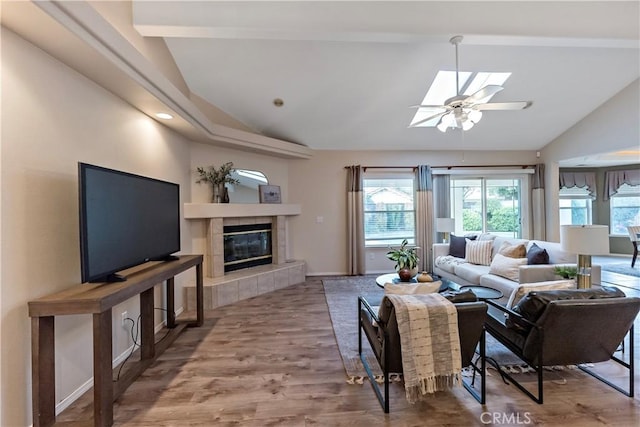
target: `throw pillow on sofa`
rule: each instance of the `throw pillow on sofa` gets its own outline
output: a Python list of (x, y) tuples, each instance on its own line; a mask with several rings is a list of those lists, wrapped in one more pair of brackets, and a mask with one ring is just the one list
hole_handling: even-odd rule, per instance
[(527, 253), (525, 244), (513, 244), (507, 241), (504, 241), (498, 251), (498, 253), (507, 257), (516, 258), (525, 258)]
[(491, 264), (491, 258), (493, 243), (494, 242), (490, 240), (478, 241), (473, 241), (467, 238), (466, 243), (466, 248), (465, 257), (468, 262), (474, 264), (483, 265), (487, 265), (487, 266)]
[(533, 243), (532, 244), (528, 251), (526, 255), (529, 265), (549, 264), (549, 255), (546, 249), (540, 248), (537, 244)]
[(497, 253), (491, 262), (489, 273), (503, 277), (513, 281), (518, 282), (519, 278), (519, 266), (527, 264), (527, 258), (514, 258)]
[(465, 258), (466, 248), (466, 240), (475, 240), (475, 236), (473, 237), (461, 237), (451, 234), (450, 236), (449, 251), (449, 255), (459, 258)]

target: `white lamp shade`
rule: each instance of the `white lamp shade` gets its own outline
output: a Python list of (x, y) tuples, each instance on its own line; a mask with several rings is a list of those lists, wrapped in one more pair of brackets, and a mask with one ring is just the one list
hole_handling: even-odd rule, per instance
[(455, 222), (453, 218), (436, 218), (436, 231), (439, 232), (453, 232), (455, 229)]
[(562, 225), (561, 230), (560, 237), (562, 249), (570, 253), (586, 255), (604, 255), (609, 254), (609, 237), (608, 226), (604, 225)]

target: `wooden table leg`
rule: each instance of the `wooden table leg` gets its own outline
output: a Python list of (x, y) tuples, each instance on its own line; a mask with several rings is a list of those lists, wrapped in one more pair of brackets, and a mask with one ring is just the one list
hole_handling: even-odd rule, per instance
[(149, 359), (153, 359), (155, 355), (154, 318), (154, 288), (149, 288), (140, 294), (140, 315), (141, 313), (140, 327), (141, 358), (142, 360)]
[(196, 301), (197, 317), (195, 326), (199, 327), (203, 325), (204, 321), (204, 316), (203, 301), (204, 297), (203, 292), (203, 268), (202, 263), (196, 264)]
[(174, 277), (166, 280), (166, 293), (167, 315), (167, 328), (175, 328), (176, 324), (175, 319), (175, 296), (174, 287), (175, 281)]
[(113, 425), (113, 389), (112, 366), (112, 310), (107, 308), (104, 312), (93, 314), (93, 336), (94, 404), (94, 425), (98, 427), (109, 426)]
[(31, 337), (32, 341), (31, 345), (32, 361), (32, 404), (33, 426), (38, 427), (49, 426), (55, 424), (55, 356), (54, 333), (54, 316), (47, 316), (45, 317), (32, 317), (31, 322)]

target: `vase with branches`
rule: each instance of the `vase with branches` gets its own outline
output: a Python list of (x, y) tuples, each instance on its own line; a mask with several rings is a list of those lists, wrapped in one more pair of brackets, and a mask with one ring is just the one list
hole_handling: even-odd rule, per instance
[(195, 183), (209, 183), (212, 187), (213, 192), (212, 199), (213, 203), (219, 203), (223, 201), (225, 189), (225, 184), (238, 184), (239, 180), (233, 178), (231, 174), (236, 170), (233, 167), (233, 162), (227, 162), (218, 168), (214, 166), (202, 167), (197, 167), (197, 173), (199, 174), (199, 178)]

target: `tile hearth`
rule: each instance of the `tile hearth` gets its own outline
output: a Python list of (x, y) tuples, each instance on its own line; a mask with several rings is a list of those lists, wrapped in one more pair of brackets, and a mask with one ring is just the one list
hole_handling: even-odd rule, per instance
[[(249, 268), (225, 274), (224, 276), (215, 278), (209, 277), (204, 277), (204, 309), (209, 310), (279, 289), (304, 282), (306, 274), (306, 263), (302, 261), (289, 261), (282, 264), (273, 264)], [(195, 284), (188, 284), (184, 286), (186, 311), (195, 310)]]

